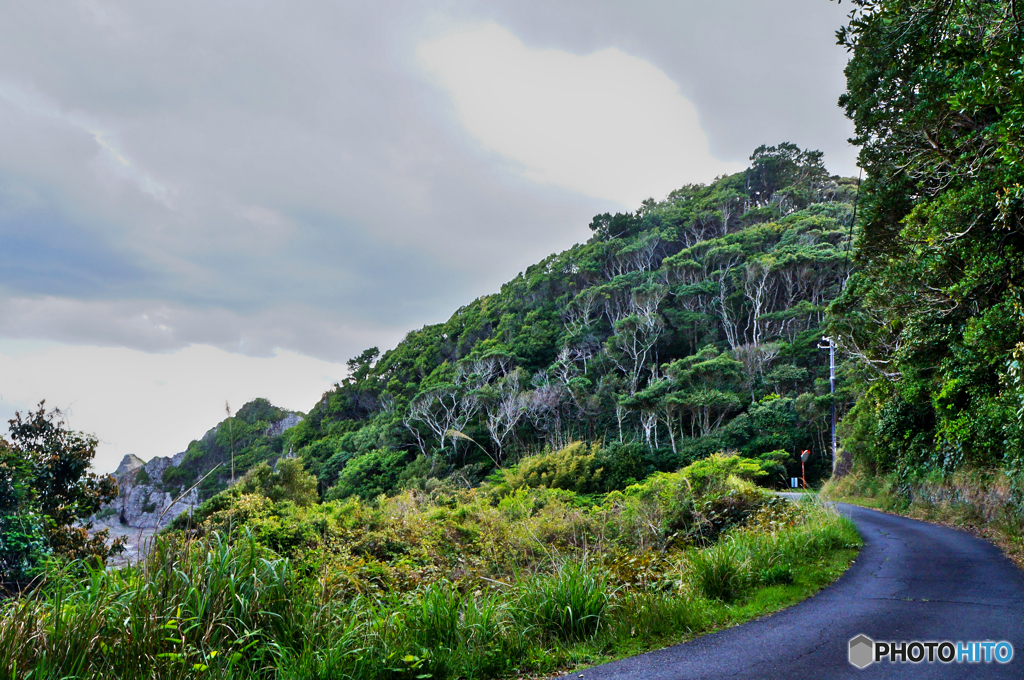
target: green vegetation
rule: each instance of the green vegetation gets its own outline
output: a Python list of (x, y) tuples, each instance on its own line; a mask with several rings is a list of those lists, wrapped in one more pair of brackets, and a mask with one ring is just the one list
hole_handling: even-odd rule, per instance
[(37, 410), (24, 415), (17, 413), (9, 423), (10, 443), (0, 437), (0, 589), (17, 589), (38, 575), (44, 561), (51, 555), (75, 559), (103, 558), (120, 551), (121, 541), (107, 546), (107, 532), (89, 534), (92, 525), (86, 520), (117, 494), (117, 488), (111, 477), (98, 477), (88, 471), (96, 449), (96, 439), (68, 429), (59, 410), (46, 411), (44, 402), (40, 402)]
[(232, 452), (236, 477), (240, 477), (253, 468), (263, 463), (272, 463), (287, 452), (287, 439), (272, 426), (293, 414), (270, 404), (266, 399), (259, 398), (249, 402), (202, 437), (190, 443), (180, 464), (166, 468), (161, 479), (148, 482), (174, 495), (190, 487), (210, 472), (215, 471), (205, 478), (199, 488), (200, 498), (207, 499), (230, 485)]
[(855, 124), (866, 176), (860, 202), (861, 220), (854, 251), (857, 268), (842, 296), (832, 306), (831, 328), (850, 357), (845, 372), (858, 399), (840, 427), (843, 444), (856, 474), (833, 493), (873, 496), (883, 506), (901, 508), (969, 504), (988, 521), (1019, 522), (1024, 515), (1024, 438), (1021, 361), (1024, 356), (1024, 120), (1024, 26), (1013, 1), (978, 2), (963, 0), (855, 0), (850, 22), (838, 37), (853, 53), (846, 71), (848, 89), (841, 102)]
[(490, 483), (469, 490), (448, 486), (429, 492), (411, 490), (366, 504), (357, 498), (302, 506), (285, 497), (272, 501), (263, 490), (280, 488), (265, 471), (254, 472), (228, 493), (213, 498), (189, 531), (165, 534), (141, 566), (115, 571), (52, 562), (42, 587), (0, 607), (0, 666), (11, 670), (11, 677), (117, 678), (489, 678), (525, 672), (546, 672), (635, 653), (758, 616), (806, 597), (838, 576), (854, 555), (860, 540), (851, 524), (822, 505), (787, 503), (729, 473), (737, 463), (728, 457), (702, 466), (703, 492), (690, 491), (697, 468), (657, 475), (645, 482), (602, 496), (584, 496), (568, 490)]

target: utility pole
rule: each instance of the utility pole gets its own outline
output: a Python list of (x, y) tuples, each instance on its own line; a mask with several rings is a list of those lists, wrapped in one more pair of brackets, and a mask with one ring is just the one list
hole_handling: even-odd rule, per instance
[(835, 356), (836, 344), (835, 340), (825, 335), (821, 340), (826, 343), (817, 345), (820, 349), (829, 349), (830, 355), (830, 394), (832, 395), (831, 414), (831, 445), (833, 468), (837, 457), (837, 451), (836, 428), (837, 421), (836, 416), (836, 407), (834, 399), (835, 391)]

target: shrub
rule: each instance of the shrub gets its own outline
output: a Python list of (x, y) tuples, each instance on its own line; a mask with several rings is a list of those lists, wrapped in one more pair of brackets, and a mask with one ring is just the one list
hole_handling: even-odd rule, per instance
[(237, 412), (234, 417), (247, 423), (254, 424), (262, 422), (271, 423), (285, 418), (289, 413), (273, 405), (266, 398), (257, 398), (242, 406)]
[[(117, 678), (364, 678), (368, 680), (486, 678), (541, 674), (580, 660), (679, 639), (680, 634), (706, 630), (733, 616), (718, 600), (733, 602), (758, 583), (780, 585), (792, 580), (794, 564), (813, 566), (832, 550), (857, 544), (851, 524), (820, 504), (765, 502), (751, 519), (710, 550), (662, 551), (625, 530), (661, 534), (648, 522), (694, 504), (685, 477), (664, 473), (609, 496), (609, 502), (581, 507), (582, 497), (568, 490), (521, 487), (494, 504), (492, 495), (473, 490), (404, 493), (365, 504), (357, 498), (302, 507), (288, 501), (274, 502), (261, 493), (238, 494), (237, 487), (203, 504), (208, 516), (191, 540), (181, 534), (161, 535), (143, 565), (115, 571), (50, 561), (43, 586), (17, 600), (0, 601), (0, 668), (17, 669), (16, 677)], [(733, 476), (725, 481), (725, 489), (764, 493)], [(585, 556), (603, 556), (609, 572)], [(533, 573), (554, 563), (554, 573)]]
[(249, 494), (260, 493), (275, 502), (287, 500), (299, 506), (310, 505), (318, 500), (316, 478), (305, 470), (301, 461), (293, 458), (279, 460), (275, 470), (266, 463), (261, 463), (249, 470), (237, 486), (237, 494)]
[(777, 487), (781, 485), (785, 485), (787, 481), (787, 470), (785, 464), (791, 457), (787, 451), (779, 450), (775, 450), (769, 452), (760, 454), (757, 458), (765, 474), (760, 478), (771, 487)]
[(722, 487), (731, 475), (743, 479), (753, 479), (765, 476), (765, 472), (758, 461), (741, 457), (734, 454), (717, 453), (697, 461), (684, 468), (681, 473), (691, 484), (695, 494), (702, 494), (714, 487)]
[(337, 484), (328, 491), (324, 498), (330, 500), (356, 496), (365, 500), (372, 499), (396, 489), (402, 472), (409, 457), (408, 452), (386, 449), (379, 449), (350, 459), (340, 471)]
[(193, 471), (187, 468), (180, 466), (168, 466), (163, 472), (161, 476), (161, 484), (164, 489), (170, 492), (173, 496), (177, 496), (180, 491), (191, 486), (195, 480), (195, 475)]
[[(103, 559), (123, 549), (124, 539), (115, 539), (107, 546), (108, 530), (89, 533), (93, 526), (88, 518), (117, 496), (117, 482), (111, 475), (97, 476), (89, 471), (97, 446), (96, 438), (68, 429), (63, 413), (56, 409), (47, 412), (43, 401), (35, 412), (17, 413), (8, 421), (11, 441), (0, 438), (0, 518), (4, 519), (0, 544), (0, 570), (8, 563), (16, 573), (0, 572), (0, 582), (20, 579), (24, 569), (34, 569), (35, 565), (26, 563), (47, 552), (70, 559), (89, 557)], [(37, 547), (40, 528), (46, 545), (45, 551)]]
[(595, 459), (599, 451), (599, 445), (586, 446), (583, 442), (574, 442), (557, 451), (549, 452), (527, 458), (505, 473), (505, 483), (512, 489), (524, 487), (545, 487), (555, 489), (564, 489), (580, 493), (592, 493), (600, 490), (602, 468), (598, 467)]
[(611, 492), (606, 499), (605, 507), (617, 509), (617, 515), (610, 528), (625, 543), (641, 549), (653, 547), (663, 551), (676, 535), (688, 533), (696, 522), (694, 501), (691, 486), (681, 473), (655, 473), (641, 483), (628, 487), (622, 492)]
[[(776, 499), (752, 484), (733, 477), (726, 488), (719, 488), (705, 494), (696, 505), (696, 509), (704, 525), (698, 538), (702, 543), (717, 540), (718, 536), (729, 529), (746, 523), (763, 505)], [(779, 502), (787, 502), (779, 498)]]
[(651, 471), (645, 460), (649, 451), (646, 446), (636, 443), (622, 443), (614, 442), (600, 450), (596, 457), (595, 463), (602, 469), (602, 487), (604, 491), (620, 490), (644, 480)]
[(36, 513), (27, 512), (19, 514), (0, 514), (0, 587), (6, 584), (3, 582), (18, 583), (27, 582), (36, 576), (44, 559), (50, 552), (44, 530), (44, 518)]

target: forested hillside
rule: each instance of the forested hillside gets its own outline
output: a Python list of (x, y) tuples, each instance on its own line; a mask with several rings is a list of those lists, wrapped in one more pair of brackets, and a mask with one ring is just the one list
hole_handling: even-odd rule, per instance
[(305, 421), (288, 433), (289, 444), (318, 478), (327, 497), (370, 496), (452, 475), (472, 484), (493, 469), (549, 446), (555, 450), (575, 440), (598, 444), (604, 491), (659, 470), (669, 471), (716, 451), (733, 449), (771, 463), (773, 485), (798, 470), (797, 451), (813, 450), (812, 476), (829, 473), (827, 354), (818, 349), (826, 308), (847, 277), (855, 182), (828, 175), (819, 154), (787, 144), (755, 150), (749, 170), (705, 185), (684, 186), (660, 202), (647, 200), (636, 213), (595, 216), (589, 241), (537, 263), (493, 295), (482, 297), (457, 311), (447, 322), (412, 331), (395, 349), (381, 354), (373, 347), (349, 362), (351, 375), (321, 399)]
[(917, 483), (946, 481), (952, 474), (1005, 472), (1013, 490), (1019, 490), (1022, 453), (1024, 319), (1024, 24), (1013, 1), (980, 2), (943, 0), (871, 2), (856, 0), (850, 24), (838, 37), (853, 53), (847, 71), (848, 91), (841, 101), (856, 126), (861, 165), (867, 172), (859, 208), (863, 235), (856, 248), (856, 272), (834, 310), (833, 331), (852, 358), (861, 397), (844, 423), (843, 442), (866, 476), (890, 475), (894, 491), (906, 499)]

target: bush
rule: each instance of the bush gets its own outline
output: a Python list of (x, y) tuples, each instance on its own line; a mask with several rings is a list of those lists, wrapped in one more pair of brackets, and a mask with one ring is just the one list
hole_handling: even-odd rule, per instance
[(723, 489), (715, 489), (702, 497), (695, 507), (702, 521), (700, 536), (695, 537), (702, 543), (717, 540), (719, 535), (736, 526), (744, 524), (767, 503), (787, 501), (774, 498), (752, 484), (733, 477), (732, 483)]
[(409, 457), (408, 452), (385, 449), (379, 449), (350, 459), (340, 471), (337, 484), (325, 494), (325, 499), (332, 500), (356, 496), (365, 500), (372, 499), (395, 490)]
[(50, 552), (45, 534), (43, 517), (34, 513), (25, 513), (18, 515), (0, 514), (0, 593), (7, 584), (25, 583), (33, 578), (39, 573), (44, 559)]
[[(94, 437), (70, 430), (59, 410), (46, 411), (44, 402), (40, 402), (36, 411), (24, 414), (17, 412), (9, 422), (10, 442), (0, 437), (0, 517), (4, 517), (7, 541), (0, 543), (0, 564), (23, 565), (25, 557), (37, 556), (47, 551), (68, 559), (97, 558), (101, 560), (123, 550), (124, 539), (115, 539), (107, 546), (108, 531), (90, 532), (92, 525), (89, 518), (117, 496), (117, 482), (111, 475), (97, 476), (89, 471), (98, 443)], [(37, 536), (40, 526), (47, 546), (46, 551), (37, 550)], [(17, 575), (0, 572), (0, 581), (14, 580)]]
[(757, 458), (765, 475), (761, 478), (768, 486), (777, 488), (786, 485), (788, 481), (785, 462), (791, 459), (790, 455), (787, 451), (779, 450), (776, 450), (761, 454)]
[[(858, 543), (851, 525), (822, 504), (765, 502), (751, 518), (710, 549), (661, 552), (625, 529), (652, 534), (648, 521), (694, 503), (683, 475), (662, 473), (582, 509), (579, 495), (567, 490), (522, 487), (493, 504), (491, 496), (476, 489), (426, 494), (414, 490), (367, 504), (357, 499), (299, 507), (288, 501), (275, 503), (261, 493), (239, 494), (236, 488), (203, 504), (210, 516), (197, 528), (198, 538), (161, 534), (143, 565), (116, 571), (50, 562), (44, 585), (17, 600), (0, 601), (0, 668), (18, 669), (18, 677), (117, 678), (124, 680), (189, 677), (232, 678), (365, 678), (369, 680), (487, 678), (545, 674), (599, 653), (610, 655), (675, 641), (684, 633), (704, 631), (748, 614), (720, 603), (736, 601), (757, 584), (782, 585), (793, 579), (793, 565), (801, 565), (798, 581), (833, 551)], [(732, 476), (725, 484), (731, 490), (758, 489)], [(608, 571), (587, 555), (605, 557)]]
[(187, 468), (179, 466), (168, 466), (163, 472), (161, 476), (162, 487), (174, 496), (178, 495), (180, 491), (189, 487), (195, 482), (195, 473)]
[(641, 443), (626, 443), (612, 442), (600, 450), (595, 459), (595, 464), (603, 470), (601, 477), (601, 488), (605, 491), (621, 490), (633, 484), (643, 481), (646, 477), (655, 472), (670, 472), (679, 469), (683, 458), (669, 449), (651, 449)]
[(289, 413), (273, 405), (266, 398), (257, 398), (242, 406), (237, 412), (234, 417), (247, 423), (252, 424), (263, 422), (268, 424), (285, 418)]
[(755, 460), (722, 453), (716, 453), (704, 459), (697, 461), (682, 469), (681, 473), (691, 484), (695, 494), (702, 494), (714, 488), (721, 488), (731, 475), (743, 479), (755, 479), (766, 475), (760, 463)]
[(300, 507), (315, 503), (318, 499), (316, 478), (305, 470), (301, 461), (294, 458), (279, 460), (275, 468), (271, 468), (267, 463), (261, 463), (248, 471), (237, 485), (237, 494), (262, 494), (274, 502), (291, 501)]
[(569, 490), (578, 493), (592, 493), (600, 490), (600, 483), (603, 470), (597, 466), (596, 457), (600, 449), (597, 444), (587, 447), (583, 442), (574, 442), (557, 451), (544, 453), (527, 458), (514, 467), (506, 471), (504, 481), (512, 489), (527, 487), (535, 488), (540, 487)]

